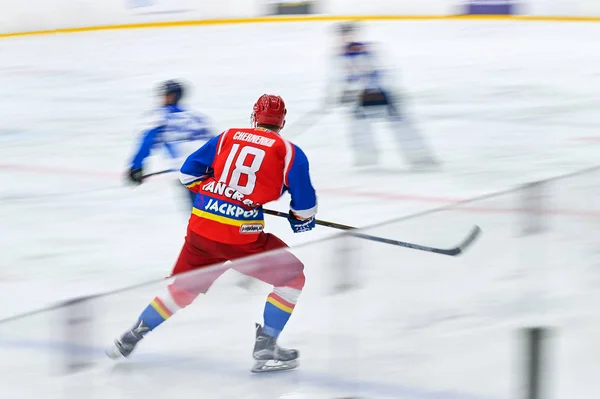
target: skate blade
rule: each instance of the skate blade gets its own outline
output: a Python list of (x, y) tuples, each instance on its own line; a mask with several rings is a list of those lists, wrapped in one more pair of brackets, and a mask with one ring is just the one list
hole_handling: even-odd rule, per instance
[(125, 358), (125, 357), (119, 349), (117, 345), (113, 344), (114, 345), (105, 350), (105, 354), (110, 358), (114, 360), (122, 359)]
[(254, 365), (251, 370), (254, 373), (272, 372), (290, 370), (298, 367), (298, 360), (285, 361), (269, 360), (264, 361), (256, 361)]
[(114, 360), (120, 359), (124, 357), (121, 353), (117, 348), (111, 348), (106, 350), (105, 349), (105, 354), (110, 358)]

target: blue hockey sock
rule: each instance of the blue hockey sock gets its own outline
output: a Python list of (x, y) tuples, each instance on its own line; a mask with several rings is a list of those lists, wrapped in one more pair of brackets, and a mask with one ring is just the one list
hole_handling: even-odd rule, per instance
[(264, 311), (264, 324), (263, 331), (267, 334), (276, 338), (277, 338), (287, 323), (293, 311), (295, 305), (282, 299), (279, 295), (272, 293), (268, 296)]
[(168, 309), (158, 297), (155, 297), (151, 302), (139, 316), (139, 320), (143, 320), (150, 329), (151, 330), (157, 327), (165, 321), (172, 316), (173, 313)]

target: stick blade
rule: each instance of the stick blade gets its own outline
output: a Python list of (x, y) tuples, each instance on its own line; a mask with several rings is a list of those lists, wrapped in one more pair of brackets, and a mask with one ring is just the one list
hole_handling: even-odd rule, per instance
[(481, 234), (483, 230), (477, 225), (475, 225), (469, 234), (465, 239), (459, 246), (454, 248), (447, 251), (447, 254), (451, 256), (456, 256), (460, 255), (470, 247)]

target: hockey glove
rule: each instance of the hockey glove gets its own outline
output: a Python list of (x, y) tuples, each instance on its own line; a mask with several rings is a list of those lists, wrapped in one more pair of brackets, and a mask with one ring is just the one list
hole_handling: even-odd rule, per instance
[(134, 184), (138, 185), (142, 184), (143, 180), (143, 172), (141, 168), (131, 168), (127, 176), (129, 181), (133, 183)]
[(292, 229), (294, 233), (300, 233), (309, 231), (316, 227), (316, 221), (314, 217), (306, 219), (300, 219), (290, 210), (288, 217), (288, 220)]

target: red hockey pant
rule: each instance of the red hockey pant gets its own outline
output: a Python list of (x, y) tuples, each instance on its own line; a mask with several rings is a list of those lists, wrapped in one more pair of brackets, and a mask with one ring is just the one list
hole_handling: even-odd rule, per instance
[[(174, 283), (169, 286), (169, 290), (176, 303), (181, 307), (188, 306), (200, 293), (206, 293), (215, 280), (228, 270), (233, 269), (277, 287), (288, 287), (300, 290), (304, 287), (305, 278), (303, 272), (304, 267), (300, 260), (287, 250), (288, 246), (281, 240), (273, 234), (261, 233), (255, 242), (247, 244), (237, 245), (221, 243), (208, 239), (188, 230), (185, 242), (172, 272), (174, 276), (185, 274), (175, 279)], [(202, 272), (191, 272), (203, 268)], [(228, 260), (232, 263), (225, 265)]]

